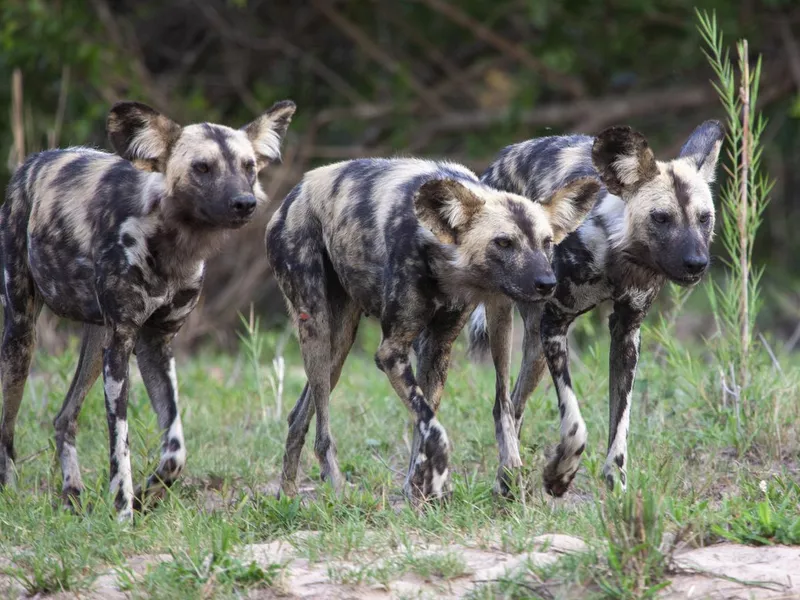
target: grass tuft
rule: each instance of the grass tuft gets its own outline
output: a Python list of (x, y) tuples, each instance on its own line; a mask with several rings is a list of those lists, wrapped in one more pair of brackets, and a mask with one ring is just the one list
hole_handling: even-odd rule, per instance
[(0, 568), (0, 575), (8, 577), (20, 584), (28, 596), (39, 594), (47, 595), (62, 592), (79, 592), (89, 590), (99, 574), (95, 570), (98, 564), (82, 544), (71, 545), (63, 543), (49, 543), (44, 539), (42, 543), (38, 543), (29, 549), (18, 550), (10, 557), (10, 565)]
[(714, 525), (712, 530), (720, 536), (734, 542), (752, 545), (764, 545), (777, 544), (796, 545), (800, 544), (800, 484), (782, 476), (778, 476), (769, 481), (761, 480), (756, 489), (745, 490), (745, 497), (732, 498), (726, 504), (725, 508), (729, 518)]
[(237, 529), (223, 525), (211, 533), (210, 544), (192, 545), (170, 551), (171, 559), (158, 564), (147, 572), (139, 586), (126, 578), (127, 586), (132, 587), (134, 594), (144, 597), (207, 598), (222, 594), (238, 594), (251, 589), (274, 587), (279, 583), (283, 567), (276, 562), (262, 568), (254, 561), (243, 561), (234, 555), (235, 546), (240, 540)]
[(606, 546), (605, 554), (607, 569), (595, 569), (591, 578), (608, 597), (621, 599), (652, 598), (669, 583), (666, 577), (677, 542), (681, 536), (677, 535), (670, 540), (665, 539), (666, 518), (664, 497), (649, 490), (639, 490), (634, 493), (625, 493), (620, 498), (609, 497), (600, 509), (600, 523)]

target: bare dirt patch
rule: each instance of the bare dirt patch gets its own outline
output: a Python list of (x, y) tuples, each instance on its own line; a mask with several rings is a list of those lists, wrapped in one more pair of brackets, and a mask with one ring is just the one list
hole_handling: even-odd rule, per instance
[[(508, 577), (531, 566), (547, 566), (565, 554), (584, 551), (587, 546), (581, 539), (552, 533), (534, 538), (534, 551), (517, 554), (505, 552), (499, 546), (477, 547), (456, 544), (444, 546), (421, 543), (414, 547), (414, 554), (424, 564), (425, 558), (453, 554), (459, 556), (463, 565), (462, 572), (452, 577), (400, 569), (384, 582), (369, 581), (346, 583), (348, 571), (356, 572), (364, 566), (347, 560), (311, 561), (298, 555), (295, 545), (298, 539), (316, 534), (312, 532), (298, 532), (296, 539), (244, 546), (236, 555), (245, 562), (254, 561), (263, 568), (276, 563), (285, 566), (276, 588), (253, 590), (248, 597), (256, 599), (279, 598), (322, 598), (364, 600), (380, 600), (403, 597), (424, 598), (462, 598), (477, 587)], [(674, 559), (679, 572), (671, 578), (673, 583), (661, 594), (665, 600), (688, 599), (800, 599), (800, 547), (775, 546), (755, 547), (727, 543), (682, 552)], [(78, 598), (88, 600), (130, 598), (130, 593), (121, 590), (116, 570), (109, 569), (98, 577), (90, 591), (61, 592), (47, 597), (59, 600)], [(127, 566), (133, 578), (141, 578), (148, 568), (171, 558), (167, 555), (147, 555), (129, 558)], [(25, 597), (23, 587), (7, 577), (0, 577), (0, 593), (7, 597)], [(389, 553), (374, 558), (375, 567), (391, 562), (397, 555)]]
[(664, 598), (674, 600), (690, 598), (743, 600), (754, 598), (800, 598), (800, 547), (776, 546), (755, 547), (725, 543), (684, 552), (675, 559), (678, 567), (692, 572), (673, 577), (671, 586), (664, 592)]
[[(283, 585), (283, 590), (287, 595), (298, 598), (324, 598), (369, 600), (402, 597), (441, 598), (461, 598), (478, 585), (492, 582), (530, 564), (544, 566), (557, 560), (563, 553), (581, 551), (586, 548), (584, 542), (574, 537), (556, 534), (540, 536), (534, 540), (538, 550), (520, 554), (509, 554), (497, 548), (479, 548), (457, 545), (440, 546), (427, 544), (419, 546), (418, 553), (421, 558), (451, 553), (459, 555), (464, 564), (463, 574), (448, 578), (433, 576), (424, 577), (417, 573), (411, 572), (402, 573), (388, 582), (356, 585), (336, 583), (330, 579), (331, 572), (342, 573), (358, 567), (345, 561), (314, 562), (294, 557), (294, 549), (285, 542), (249, 546), (246, 551), (248, 556), (261, 565), (271, 562), (287, 562)], [(375, 565), (393, 560), (391, 555), (376, 558)]]

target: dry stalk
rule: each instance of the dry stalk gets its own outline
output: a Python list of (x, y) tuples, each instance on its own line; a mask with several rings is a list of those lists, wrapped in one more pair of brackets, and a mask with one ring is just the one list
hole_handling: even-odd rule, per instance
[[(749, 322), (749, 276), (750, 272), (748, 244), (749, 238), (747, 229), (749, 204), (748, 195), (750, 157), (750, 78), (748, 56), (748, 44), (746, 39), (738, 46), (740, 67), (742, 71), (739, 92), (742, 117), (742, 141), (739, 209), (738, 220), (740, 251), (741, 286), (740, 295), (741, 358), (740, 367), (740, 391), (746, 389), (748, 370), (748, 356), (750, 339)], [(745, 403), (745, 398), (740, 398), (741, 403)]]
[(23, 89), (22, 74), (20, 68), (15, 68), (12, 74), (12, 126), (15, 154), (15, 169), (21, 165), (25, 157), (25, 139), (23, 109)]
[(70, 78), (70, 66), (64, 65), (62, 69), (62, 74), (57, 109), (53, 129), (49, 132), (48, 139), (49, 148), (53, 148), (57, 147), (63, 125), (66, 108), (66, 103), (68, 95)]

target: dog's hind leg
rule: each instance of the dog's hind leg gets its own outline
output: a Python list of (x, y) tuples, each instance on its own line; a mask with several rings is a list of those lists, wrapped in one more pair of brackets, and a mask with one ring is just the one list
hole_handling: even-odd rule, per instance
[(35, 321), (39, 311), (35, 308), (23, 314), (17, 312), (12, 315), (6, 309), (2, 345), (0, 349), (0, 376), (2, 380), (3, 401), (2, 418), (0, 422), (0, 487), (8, 483), (14, 471), (15, 452), (14, 447), (15, 426), (28, 375), (35, 342)]
[(87, 393), (101, 373), (105, 327), (85, 323), (83, 330), (79, 361), (76, 371), (61, 409), (54, 421), (56, 436), (56, 447), (62, 469), (62, 495), (65, 505), (69, 508), (75, 507), (84, 488), (82, 481), (76, 447), (77, 420)]
[(543, 303), (517, 303), (524, 323), (523, 354), (520, 371), (511, 396), (515, 411), (516, 431), (519, 440), (527, 401), (543, 377), (547, 363), (543, 351), (540, 331), (543, 309)]
[[(304, 265), (302, 279), (289, 279), (291, 271), (287, 271), (282, 286), (289, 302), (297, 326), (306, 374), (308, 381), (288, 418), (289, 425), (281, 479), (281, 492), (289, 496), (297, 494), (296, 479), (300, 455), (312, 416), (317, 415), (317, 430), (314, 448), (321, 467), (321, 476), (338, 491), (342, 485), (342, 479), (336, 458), (336, 448), (330, 431), (329, 414), (329, 396), (338, 381), (345, 360), (355, 338), (360, 312), (354, 302), (346, 295), (322, 251), (317, 263)], [(279, 282), (284, 275), (280, 273)]]
[[(361, 312), (356, 303), (348, 297), (333, 274), (329, 273), (328, 282), (331, 351), (329, 396), (337, 384), (345, 361), (354, 343)], [(317, 421), (315, 447), (315, 453), (320, 463), (322, 480), (329, 480), (334, 489), (339, 490), (343, 484), (337, 461), (335, 445), (330, 431), (328, 398), (315, 397)]]
[[(27, 262), (24, 226), (7, 228), (8, 218), (12, 219), (19, 217), (14, 212), (9, 215), (4, 205), (0, 235), (0, 254), (2, 258), (2, 289), (0, 293), (4, 309), (3, 336), (0, 351), (0, 377), (2, 381), (3, 404), (0, 422), (0, 488), (8, 483), (14, 472), (13, 462), (15, 458), (14, 442), (15, 426), (28, 375), (35, 342), (35, 324), (43, 304), (36, 291)], [(21, 227), (23, 240), (17, 238)]]

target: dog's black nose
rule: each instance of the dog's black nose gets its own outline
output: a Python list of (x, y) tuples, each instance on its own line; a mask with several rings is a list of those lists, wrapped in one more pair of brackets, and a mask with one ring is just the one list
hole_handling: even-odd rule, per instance
[(694, 275), (702, 273), (708, 265), (708, 258), (700, 255), (691, 255), (683, 258), (684, 267), (689, 274)]
[(556, 280), (553, 274), (541, 276), (534, 279), (534, 284), (537, 292), (544, 296), (552, 294), (553, 291), (556, 285)]
[(246, 217), (253, 213), (256, 207), (257, 202), (255, 196), (251, 194), (241, 194), (234, 197), (231, 202), (231, 207), (237, 216)]

